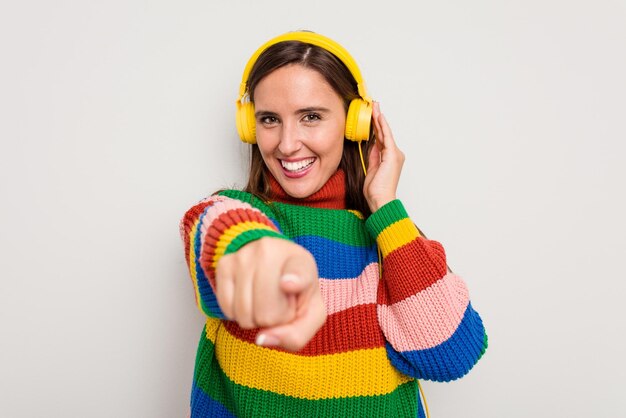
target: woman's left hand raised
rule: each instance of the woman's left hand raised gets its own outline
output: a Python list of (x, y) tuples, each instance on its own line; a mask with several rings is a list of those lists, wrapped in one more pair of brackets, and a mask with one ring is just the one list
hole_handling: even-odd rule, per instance
[(396, 199), (396, 193), (403, 164), (405, 160), (405, 154), (397, 147), (390, 128), (384, 116), (380, 111), (380, 107), (378, 102), (373, 102), (372, 120), (376, 142), (369, 154), (367, 175), (365, 179), (363, 191), (369, 207), (373, 213), (386, 203)]

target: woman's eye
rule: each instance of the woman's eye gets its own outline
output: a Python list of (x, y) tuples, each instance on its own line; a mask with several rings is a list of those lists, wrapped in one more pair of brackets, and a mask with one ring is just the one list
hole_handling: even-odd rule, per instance
[(321, 120), (320, 114), (312, 113), (310, 114), (306, 114), (304, 117), (304, 121), (309, 122), (314, 122), (320, 120)]
[(277, 118), (273, 116), (264, 116), (260, 118), (260, 122), (263, 124), (267, 125), (268, 124), (273, 124), (278, 122)]

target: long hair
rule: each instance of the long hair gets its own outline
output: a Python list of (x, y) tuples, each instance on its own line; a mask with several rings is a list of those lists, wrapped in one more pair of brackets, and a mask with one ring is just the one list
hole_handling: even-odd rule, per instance
[[(250, 100), (254, 103), (254, 92), (259, 82), (273, 71), (290, 64), (297, 64), (320, 73), (337, 94), (343, 99), (346, 112), (352, 100), (359, 97), (357, 87), (357, 83), (348, 68), (336, 57), (331, 53), (320, 47), (299, 41), (285, 41), (271, 46), (262, 53), (252, 67), (247, 83)], [(369, 207), (363, 193), (363, 188), (365, 177), (361, 164), (358, 143), (344, 139), (343, 153), (339, 167), (345, 172), (346, 206), (350, 209), (355, 209), (359, 211), (366, 217), (371, 214)], [(272, 200), (268, 175), (258, 145), (252, 144), (250, 154), (250, 168), (248, 182), (244, 191), (251, 193), (266, 201)], [(373, 142), (373, 131), (370, 127), (370, 138), (362, 144), (366, 167), (370, 148)]]

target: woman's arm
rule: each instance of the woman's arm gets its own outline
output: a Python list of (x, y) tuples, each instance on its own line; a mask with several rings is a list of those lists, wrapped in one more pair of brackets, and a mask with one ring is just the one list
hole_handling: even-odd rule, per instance
[(460, 377), (467, 373), (483, 354), (487, 346), (487, 337), (480, 317), (471, 305), (467, 288), (463, 280), (448, 270), (444, 249), (438, 242), (429, 240), (422, 236), (409, 218), (401, 202), (395, 198), (397, 187), (405, 156), (398, 148), (388, 123), (375, 102), (373, 108), (372, 119), (376, 141), (368, 158), (369, 164), (364, 186), (364, 193), (372, 213), (366, 223), (369, 232), (376, 240), (383, 257), (382, 264), (383, 276), (379, 283), (377, 301), (378, 320), (387, 341), (386, 346), (389, 359), (402, 372), (413, 377), (439, 381), (449, 381)]
[[(223, 319), (231, 319), (244, 329), (261, 328), (257, 335), (257, 344), (267, 346), (279, 346), (290, 351), (297, 351), (304, 347), (326, 321), (326, 312), (319, 288), (317, 268), (314, 257), (305, 249), (282, 235), (275, 224), (262, 211), (243, 201), (228, 196), (212, 196), (188, 210), (180, 223), (181, 236), (185, 247), (185, 253), (196, 295), (197, 306), (208, 316)], [(235, 191), (235, 195), (255, 200), (251, 197)]]
[(219, 260), (225, 255), (233, 253), (247, 243), (265, 237), (282, 237), (278, 229), (264, 213), (245, 202), (223, 196), (215, 195), (203, 200), (189, 209), (183, 217), (180, 223), (180, 232), (184, 247), (186, 260), (194, 287), (197, 306), (206, 316), (226, 319), (218, 303), (215, 291), (216, 287), (216, 267)]
[(401, 202), (395, 199), (383, 206), (368, 218), (366, 225), (381, 250), (383, 275), (378, 288), (377, 312), (380, 325), (387, 341), (386, 347), (390, 361), (402, 372), (413, 377), (438, 381), (450, 381), (461, 377), (467, 373), (483, 354), (487, 346), (487, 338), (481, 318), (471, 305), (466, 284), (460, 277), (450, 272), (447, 267), (445, 252), (441, 244), (423, 237), (409, 218)]

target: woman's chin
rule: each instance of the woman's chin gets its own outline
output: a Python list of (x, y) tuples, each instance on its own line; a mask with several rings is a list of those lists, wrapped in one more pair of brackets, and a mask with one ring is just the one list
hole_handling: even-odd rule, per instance
[(313, 187), (309, 187), (303, 184), (299, 185), (288, 184), (283, 186), (284, 191), (291, 197), (299, 199), (303, 199), (312, 195), (315, 191)]
[(301, 199), (308, 197), (317, 191), (317, 184), (315, 177), (317, 173), (314, 167), (310, 167), (298, 173), (290, 172), (281, 167), (280, 174), (276, 178), (283, 189), (288, 195), (294, 198)]

